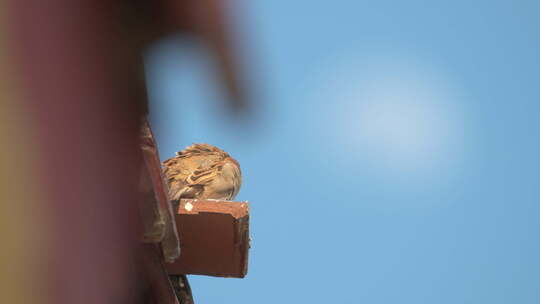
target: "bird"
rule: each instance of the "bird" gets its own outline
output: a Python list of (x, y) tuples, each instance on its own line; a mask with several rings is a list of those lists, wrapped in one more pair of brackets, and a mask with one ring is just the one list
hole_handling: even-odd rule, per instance
[[(233, 200), (239, 192), (242, 182), (242, 175), (239, 163), (226, 152), (212, 145), (203, 143), (195, 143), (181, 151), (177, 152), (175, 157), (165, 160), (162, 164), (163, 172), (169, 188), (168, 194), (174, 209), (177, 209), (181, 199), (202, 199)], [(177, 298), (181, 304), (193, 304), (193, 299), (191, 293), (191, 289), (186, 275), (169, 275), (170, 280)]]
[(233, 200), (239, 192), (242, 182), (242, 175), (239, 163), (226, 152), (210, 144), (196, 143), (176, 153), (175, 157), (168, 159), (163, 162), (163, 170), (169, 189), (169, 199), (175, 203), (184, 198), (199, 199)]

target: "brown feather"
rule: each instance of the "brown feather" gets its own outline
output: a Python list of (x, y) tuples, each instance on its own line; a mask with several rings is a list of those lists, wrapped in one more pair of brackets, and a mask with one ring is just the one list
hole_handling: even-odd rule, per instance
[(185, 149), (176, 153), (175, 157), (168, 159), (163, 162), (163, 171), (169, 186), (169, 198), (176, 201), (182, 198), (201, 198), (232, 200), (237, 194), (240, 188), (242, 181), (240, 166), (238, 162), (232, 158), (224, 151), (214, 146), (207, 144), (194, 144)]

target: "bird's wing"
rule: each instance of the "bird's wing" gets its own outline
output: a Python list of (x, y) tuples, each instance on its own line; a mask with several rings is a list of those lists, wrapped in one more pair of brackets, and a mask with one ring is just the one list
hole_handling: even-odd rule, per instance
[(200, 185), (204, 186), (212, 182), (220, 172), (220, 163), (214, 163), (209, 166), (200, 166), (195, 170), (186, 178), (186, 182), (190, 185)]
[(169, 196), (171, 200), (178, 200), (182, 198), (198, 198), (204, 190), (205, 186), (213, 182), (221, 173), (222, 163), (208, 160), (207, 158), (198, 156), (193, 156), (189, 158), (176, 156), (178, 157), (169, 159), (164, 162), (164, 173), (169, 186)]

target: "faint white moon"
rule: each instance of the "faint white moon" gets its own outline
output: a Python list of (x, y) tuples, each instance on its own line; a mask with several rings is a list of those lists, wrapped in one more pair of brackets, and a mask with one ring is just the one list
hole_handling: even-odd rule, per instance
[(338, 121), (334, 133), (351, 154), (381, 171), (406, 174), (431, 171), (443, 170), (459, 157), (462, 144), (460, 134), (463, 129), (463, 122), (456, 105), (460, 103), (460, 94), (449, 77), (445, 77), (444, 70), (437, 68), (429, 62), (411, 58), (395, 56), (388, 57), (378, 56), (351, 58), (348, 64), (338, 67), (331, 73), (332, 81), (328, 82), (324, 94), (334, 105), (333, 113), (334, 121)]

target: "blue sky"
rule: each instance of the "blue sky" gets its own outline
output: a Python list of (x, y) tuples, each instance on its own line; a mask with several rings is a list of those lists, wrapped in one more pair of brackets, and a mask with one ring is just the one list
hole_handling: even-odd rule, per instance
[(152, 115), (162, 160), (193, 142), (208, 142), (223, 148), (241, 162), (245, 182), (237, 199), (251, 201), (252, 245), (248, 275), (244, 280), (191, 276), (192, 287), (198, 303), (303, 303), (540, 303), (540, 244), (538, 240), (540, 204), (540, 81), (540, 2), (530, 1), (338, 1), (236, 1), (231, 8), (250, 83), (255, 89), (258, 111), (241, 123), (222, 115), (223, 95), (213, 73), (212, 64), (203, 48), (176, 36), (159, 43), (147, 55)]

